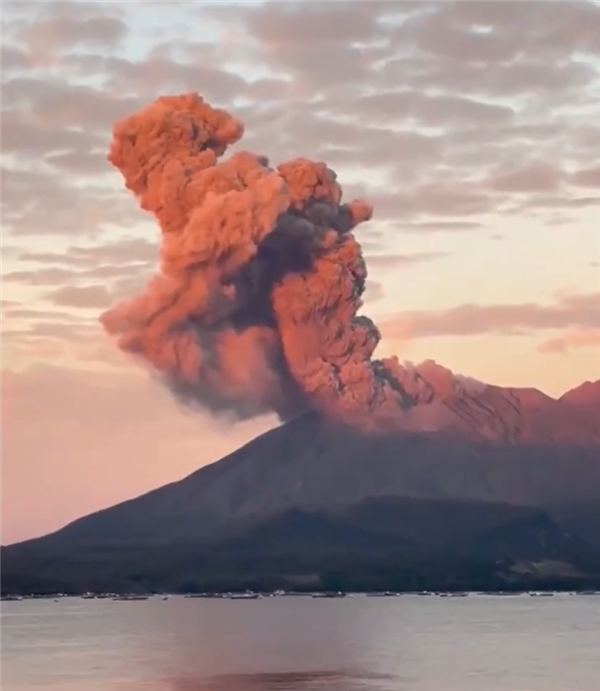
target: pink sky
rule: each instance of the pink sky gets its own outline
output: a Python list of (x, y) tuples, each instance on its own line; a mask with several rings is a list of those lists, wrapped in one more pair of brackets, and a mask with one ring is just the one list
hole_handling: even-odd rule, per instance
[(161, 94), (197, 90), (214, 105), (230, 109), (246, 123), (246, 135), (238, 147), (263, 152), (274, 162), (301, 155), (329, 162), (349, 197), (363, 194), (375, 204), (375, 218), (358, 231), (370, 269), (365, 311), (380, 324), (384, 339), (379, 351), (413, 361), (432, 358), (457, 372), (502, 385), (535, 386), (553, 395), (600, 375), (600, 12), (596, 2), (471, 2), (356, 2), (350, 3), (146, 3), (61, 2), (7, 5), (3, 19), (2, 466), (3, 478), (2, 543), (46, 533), (79, 516), (176, 479), (220, 457), (276, 423), (271, 416), (231, 427), (177, 405), (173, 397), (112, 347), (97, 324), (98, 315), (118, 297), (132, 294), (152, 272), (157, 250), (156, 229), (122, 187), (117, 173), (104, 161), (112, 122)]

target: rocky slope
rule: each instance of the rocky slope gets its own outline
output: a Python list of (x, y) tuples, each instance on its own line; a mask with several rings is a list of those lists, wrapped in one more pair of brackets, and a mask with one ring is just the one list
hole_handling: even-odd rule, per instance
[(506, 388), (482, 384), (472, 380), (456, 377), (452, 372), (432, 361), (427, 361), (413, 368), (402, 368), (400, 382), (410, 398), (402, 426), (407, 431), (446, 432), (474, 439), (482, 439), (510, 444), (529, 443), (586, 445), (600, 443), (600, 381), (586, 383), (566, 393), (558, 401), (533, 388)]

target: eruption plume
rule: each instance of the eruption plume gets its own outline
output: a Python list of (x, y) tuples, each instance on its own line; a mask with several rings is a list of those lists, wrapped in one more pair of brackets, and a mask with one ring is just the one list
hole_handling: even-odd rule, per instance
[(376, 360), (372, 357), (381, 335), (371, 320), (359, 315), (367, 272), (361, 249), (352, 232), (357, 225), (371, 218), (372, 207), (362, 199), (342, 204), (342, 191), (334, 172), (322, 163), (299, 158), (272, 168), (266, 158), (249, 152), (238, 152), (219, 163), (228, 146), (242, 138), (243, 125), (226, 111), (211, 107), (197, 93), (161, 97), (137, 113), (115, 124), (108, 160), (119, 169), (129, 190), (138, 198), (141, 208), (154, 214), (162, 231), (160, 269), (140, 295), (115, 306), (100, 317), (106, 331), (117, 339), (119, 347), (151, 364), (178, 396), (216, 412), (228, 412), (243, 418), (274, 410), (283, 420), (309, 409), (341, 422), (379, 427), (393, 424), (424, 387), (416, 374), (408, 376), (396, 359)]

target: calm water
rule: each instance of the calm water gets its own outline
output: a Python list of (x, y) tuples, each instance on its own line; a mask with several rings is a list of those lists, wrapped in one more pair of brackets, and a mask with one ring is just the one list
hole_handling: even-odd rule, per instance
[(559, 595), (551, 598), (471, 596), (466, 598), (404, 596), (396, 598), (370, 598), (362, 596), (336, 600), (301, 598), (277, 598), (249, 601), (187, 599), (177, 597), (136, 602), (90, 601), (81, 600), (2, 602), (2, 691), (449, 691), (600, 691), (600, 597)]

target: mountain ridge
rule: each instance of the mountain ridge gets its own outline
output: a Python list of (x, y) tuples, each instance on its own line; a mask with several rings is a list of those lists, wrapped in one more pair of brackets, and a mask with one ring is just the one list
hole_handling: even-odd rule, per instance
[[(410, 400), (410, 405), (399, 424), (401, 430), (457, 433), (473, 438), (502, 441), (512, 443), (540, 441), (575, 444), (600, 443), (600, 381), (587, 382), (568, 391), (558, 398), (553, 398), (534, 388), (503, 387), (485, 384), (466, 378), (457, 377), (449, 370), (433, 361), (426, 361), (412, 368), (400, 368), (395, 374)], [(593, 419), (594, 408), (598, 419)]]
[[(199, 469), (184, 478), (79, 519), (49, 535), (2, 548), (3, 571), (17, 590), (25, 583), (70, 583), (69, 569), (75, 569), (77, 587), (89, 587), (99, 569), (106, 573), (102, 584), (126, 584), (132, 573), (157, 586), (177, 582), (182, 573), (203, 583), (231, 582), (233, 572), (253, 565), (246, 584), (285, 582), (286, 564), (295, 563), (298, 574), (333, 569), (372, 574), (365, 582), (377, 582), (377, 564), (384, 564), (389, 583), (394, 583), (394, 564), (405, 562), (407, 571), (416, 570), (405, 583), (429, 583), (430, 569), (442, 583), (452, 569), (465, 570), (466, 583), (479, 584), (471, 569), (486, 571), (488, 583), (499, 584), (496, 561), (524, 560), (527, 574), (541, 558), (562, 563), (561, 572), (600, 579), (600, 545), (595, 537), (600, 517), (595, 507), (600, 496), (600, 418), (595, 407), (600, 381), (577, 387), (556, 400), (536, 390), (482, 386), (469, 382), (448, 387), (444, 377), (431, 385), (432, 369), (413, 378), (412, 404), (402, 421), (405, 428), (386, 433), (369, 434), (336, 424), (313, 413), (300, 416), (256, 438), (219, 461)], [(478, 528), (469, 538), (465, 530), (469, 522)], [(219, 553), (218, 568), (209, 566)]]
[[(156, 525), (151, 529), (147, 515), (141, 522), (151, 534), (163, 527), (168, 516), (193, 516), (196, 531), (243, 516), (267, 514), (295, 507), (310, 509), (349, 504), (387, 492), (406, 497), (429, 499), (452, 498), (477, 501), (506, 501), (519, 505), (551, 505), (593, 498), (600, 484), (600, 464), (594, 461), (600, 442), (600, 419), (595, 427), (591, 422), (593, 415), (581, 414), (581, 406), (555, 400), (536, 390), (477, 387), (474, 396), (457, 399), (454, 391), (444, 398), (439, 393), (429, 402), (414, 405), (419, 408), (451, 411), (453, 416), (446, 430), (426, 433), (409, 428), (398, 433), (366, 435), (332, 424), (314, 414), (301, 416), (256, 438), (212, 465), (204, 466), (180, 480), (75, 521), (54, 534), (73, 531), (73, 527), (113, 511), (125, 518), (141, 500), (150, 516), (155, 517)], [(495, 430), (491, 440), (472, 427), (480, 418), (480, 413), (492, 421), (485, 430)], [(512, 482), (519, 475), (535, 477), (535, 481)], [(600, 381), (592, 384), (593, 391), (600, 390)], [(463, 426), (456, 426), (456, 420), (467, 420)], [(557, 478), (544, 471), (552, 469)], [(575, 418), (581, 424), (572, 427)]]

